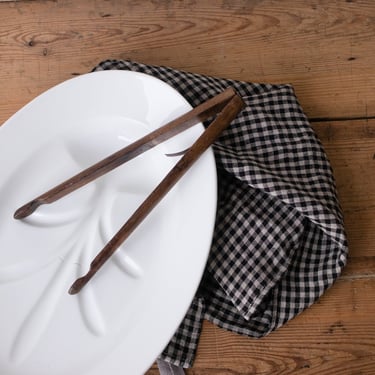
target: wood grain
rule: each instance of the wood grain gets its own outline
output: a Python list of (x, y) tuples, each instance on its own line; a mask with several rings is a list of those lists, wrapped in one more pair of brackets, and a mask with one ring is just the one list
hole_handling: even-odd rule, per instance
[(242, 0), (232, 1), (132, 1), (118, 0), (106, 1), (84, 0), (77, 5), (75, 0), (55, 1), (35, 1), (0, 3), (1, 20), (0, 37), (1, 59), (0, 79), (9, 81), (6, 87), (0, 88), (0, 124), (22, 105), (38, 94), (57, 83), (76, 75), (86, 73), (101, 60), (108, 58), (129, 58), (148, 63), (168, 65), (181, 69), (244, 80), (272, 82), (289, 82), (293, 84), (304, 108), (310, 117), (362, 117), (375, 116), (375, 76), (371, 74), (375, 61), (373, 51), (373, 40), (375, 33), (374, 10), (372, 1), (318, 1), (291, 0), (279, 2)]
[[(187, 371), (187, 375), (294, 374), (316, 374), (375, 375), (375, 301), (375, 140), (375, 3), (371, 0), (222, 0), (218, 1), (170, 0), (54, 0), (36, 1), (0, 2), (0, 124), (37, 95), (54, 85), (72, 77), (88, 72), (101, 60), (109, 58), (127, 58), (151, 64), (165, 65), (194, 72), (250, 81), (293, 84), (300, 101), (331, 160), (344, 213), (349, 240), (350, 258), (344, 273), (330, 290), (314, 305), (285, 326), (261, 340), (248, 339), (217, 328), (210, 323), (205, 323), (194, 367)], [(154, 365), (146, 375), (159, 374)]]

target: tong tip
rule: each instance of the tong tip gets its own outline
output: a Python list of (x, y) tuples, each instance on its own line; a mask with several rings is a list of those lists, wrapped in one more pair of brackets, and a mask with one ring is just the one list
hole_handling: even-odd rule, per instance
[(79, 285), (77, 285), (77, 281), (79, 280), (76, 280), (71, 286), (68, 291), (68, 292), (70, 295), (74, 295), (78, 293), (80, 290), (81, 289)]
[(78, 294), (88, 281), (87, 277), (83, 276), (75, 280), (75, 281), (71, 286), (68, 291), (69, 294), (72, 295)]
[(30, 202), (17, 209), (13, 215), (14, 219), (22, 219), (28, 216), (33, 213), (40, 204), (37, 200), (34, 200)]

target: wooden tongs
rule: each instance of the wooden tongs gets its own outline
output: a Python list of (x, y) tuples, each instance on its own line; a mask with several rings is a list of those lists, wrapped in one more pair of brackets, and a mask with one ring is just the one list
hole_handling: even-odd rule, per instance
[(148, 150), (191, 127), (199, 122), (204, 121), (215, 115), (217, 116), (212, 122), (153, 191), (149, 195), (128, 220), (96, 256), (91, 263), (88, 272), (73, 283), (69, 290), (69, 294), (75, 294), (80, 291), (137, 227), (193, 164), (216, 139), (244, 107), (244, 103), (242, 99), (231, 87), (181, 116), (132, 143), (79, 173), (17, 209), (14, 214), (14, 219), (22, 219), (33, 213), (40, 205), (51, 203), (81, 187)]

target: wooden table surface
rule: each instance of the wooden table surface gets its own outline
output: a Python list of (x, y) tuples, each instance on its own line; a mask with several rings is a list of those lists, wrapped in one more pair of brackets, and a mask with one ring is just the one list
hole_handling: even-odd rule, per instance
[[(152, 64), (166, 65), (189, 71), (248, 81), (293, 84), (302, 106), (326, 149), (332, 164), (345, 217), (350, 249), (350, 258), (344, 273), (320, 301), (283, 327), (263, 339), (258, 340), (235, 335), (205, 322), (194, 367), (186, 373), (190, 375), (259, 374), (375, 374), (375, 90), (375, 3), (371, 0), (280, 0), (223, 0), (217, 1), (171, 0), (36, 0), (32, 1), (0, 1), (0, 124), (34, 97), (58, 83), (77, 75), (85, 73), (104, 58), (129, 59)], [(157, 375), (157, 368), (153, 366), (146, 374)]]

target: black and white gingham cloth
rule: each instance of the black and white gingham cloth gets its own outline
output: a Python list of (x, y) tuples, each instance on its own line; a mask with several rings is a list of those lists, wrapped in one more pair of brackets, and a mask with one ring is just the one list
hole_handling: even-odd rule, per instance
[(301, 108), (290, 85), (255, 84), (183, 72), (166, 67), (152, 66), (129, 61), (108, 60), (99, 64), (94, 70), (122, 69), (146, 73), (164, 81), (181, 93), (194, 107), (230, 86), (240, 94), (246, 103), (246, 107), (214, 145), (214, 149), (218, 172), (219, 192), (216, 225), (212, 246), (204, 276), (192, 305), (180, 327), (161, 356), (163, 360), (180, 367), (192, 367), (203, 319), (207, 319), (220, 327), (237, 333), (259, 338), (281, 326), (316, 301), (338, 276), (345, 265), (348, 251), (341, 210), (337, 198), (335, 184), (331, 168), (324, 151)]

